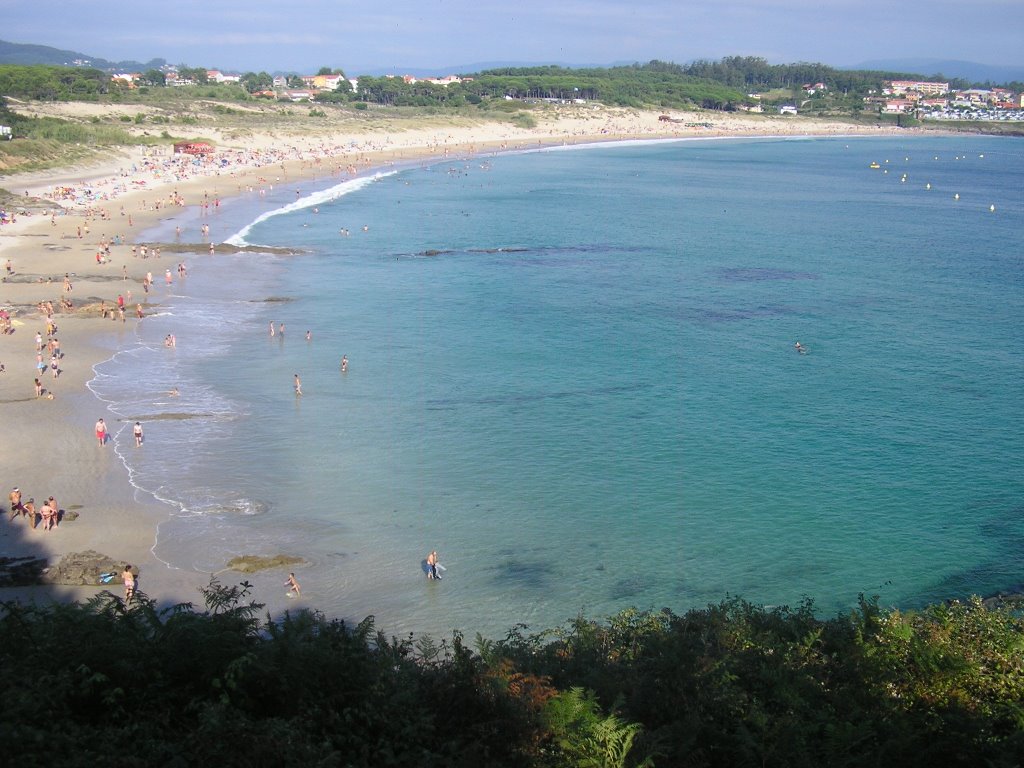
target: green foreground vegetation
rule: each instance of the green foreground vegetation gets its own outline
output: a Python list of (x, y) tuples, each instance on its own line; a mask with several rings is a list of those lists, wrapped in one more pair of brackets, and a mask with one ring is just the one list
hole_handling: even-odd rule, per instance
[(768, 610), (734, 598), (684, 614), (627, 610), (600, 623), (579, 617), (562, 628), (532, 634), (519, 625), (500, 641), (477, 638), (472, 650), (456, 632), (450, 641), (387, 637), (375, 631), (372, 616), (354, 627), (305, 610), (276, 620), (258, 618), (263, 606), (249, 601), (247, 584), (227, 588), (214, 582), (204, 592), (204, 610), (185, 604), (161, 611), (142, 594), (129, 605), (106, 591), (86, 603), (37, 608), (7, 602), (0, 613), (0, 734), (8, 764), (86, 766), (109, 763), (121, 766), (543, 766), (1014, 766), (1024, 764), (1024, 621), (1010, 609), (988, 609), (979, 599), (929, 607), (916, 613), (881, 612), (875, 600), (861, 599), (857, 610), (830, 620), (815, 619), (811, 604)]

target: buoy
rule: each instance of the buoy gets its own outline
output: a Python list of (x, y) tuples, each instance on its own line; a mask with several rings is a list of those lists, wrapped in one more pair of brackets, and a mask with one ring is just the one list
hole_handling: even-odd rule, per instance
[(994, 212), (996, 209), (995, 205), (993, 203), (989, 208), (990, 212)]
[(931, 189), (931, 184), (929, 183), (926, 184), (926, 189), (929, 190)]
[(959, 194), (957, 192), (954, 196), (955, 201), (956, 200), (959, 200), (960, 198)]

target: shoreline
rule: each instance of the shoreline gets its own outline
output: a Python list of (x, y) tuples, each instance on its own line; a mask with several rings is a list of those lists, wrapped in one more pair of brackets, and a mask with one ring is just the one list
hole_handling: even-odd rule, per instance
[[(97, 447), (91, 425), (105, 408), (88, 387), (97, 366), (123, 348), (137, 321), (129, 313), (124, 322), (100, 319), (97, 302), (114, 303), (119, 292), (132, 291), (129, 307), (143, 298), (140, 282), (147, 271), (173, 270), (182, 254), (178, 251), (133, 260), (130, 248), (143, 246), (146, 236), (183, 212), (258, 191), (261, 185), (347, 180), (410, 165), (492, 154), (632, 141), (737, 138), (828, 138), (894, 135), (890, 128), (856, 130), (842, 124), (734, 119), (719, 130), (657, 124), (657, 113), (648, 113), (635, 125), (615, 125), (623, 131), (585, 133), (586, 121), (563, 121), (536, 129), (512, 129), (505, 125), (465, 127), (442, 136), (434, 129), (390, 136), (385, 143), (376, 135), (317, 136), (286, 154), (275, 149), (272, 136), (253, 141), (253, 152), (232, 155), (234, 164), (193, 174), (166, 169), (167, 155), (130, 152), (123, 161), (112, 160), (90, 169), (4, 177), (0, 186), (39, 197), (57, 187), (87, 188), (100, 193), (60, 202), (69, 206), (61, 216), (29, 215), (0, 228), (0, 268), (11, 258), (15, 274), (0, 285), (0, 306), (14, 306), (14, 333), (0, 337), (0, 359), (7, 371), (0, 375), (0, 398), (9, 434), (19, 436), (0, 450), (6, 468), (4, 496), (15, 486), (39, 500), (53, 494), (65, 509), (74, 509), (82, 515), (50, 532), (29, 529), (23, 518), (2, 521), (0, 557), (45, 557), (53, 566), (63, 554), (91, 549), (136, 565), (141, 572), (140, 590), (164, 605), (195, 601), (212, 575), (164, 564), (154, 553), (161, 523), (170, 517), (166, 505), (132, 487), (126, 468), (111, 446)], [(56, 394), (53, 400), (33, 397), (31, 374), (36, 330), (43, 331), (46, 321), (34, 307), (41, 301), (59, 302), (64, 274), (71, 276), (74, 311), (55, 313), (63, 357), (59, 378), (43, 377), (43, 384)], [(82, 600), (100, 592), (100, 587), (0, 587), (0, 600)], [(107, 263), (96, 263), (94, 255), (100, 240), (115, 240)], [(145, 296), (144, 311), (158, 308), (161, 300)], [(218, 237), (207, 238), (215, 252)], [(199, 248), (208, 241), (195, 237)]]

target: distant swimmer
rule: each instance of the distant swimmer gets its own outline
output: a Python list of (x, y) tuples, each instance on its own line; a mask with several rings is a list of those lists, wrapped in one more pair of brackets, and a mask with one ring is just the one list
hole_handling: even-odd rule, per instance
[(167, 392), (168, 397), (169, 396), (176, 397), (180, 394), (177, 388), (173, 388)]
[(796, 341), (794, 346), (796, 351), (800, 354), (807, 354), (807, 348), (800, 343), (802, 342)]
[(294, 386), (295, 394), (301, 396), (302, 394), (301, 382), (300, 378), (298, 374), (294, 374)]
[(347, 356), (343, 355), (341, 361), (340, 365), (340, 369), (343, 374), (347, 372), (348, 363)]

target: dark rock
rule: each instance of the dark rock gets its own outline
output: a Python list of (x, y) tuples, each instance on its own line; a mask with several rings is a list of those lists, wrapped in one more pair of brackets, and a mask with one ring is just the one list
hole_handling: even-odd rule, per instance
[[(111, 586), (119, 583), (121, 574), (126, 564), (123, 560), (117, 560), (94, 550), (66, 554), (57, 565), (48, 569), (42, 574), (41, 579), (44, 583), (77, 586)], [(100, 579), (105, 574), (114, 574), (110, 580), (105, 582)]]
[(42, 575), (47, 565), (45, 558), (29, 557), (1, 557), (0, 562), (0, 586), (9, 587), (40, 585)]

